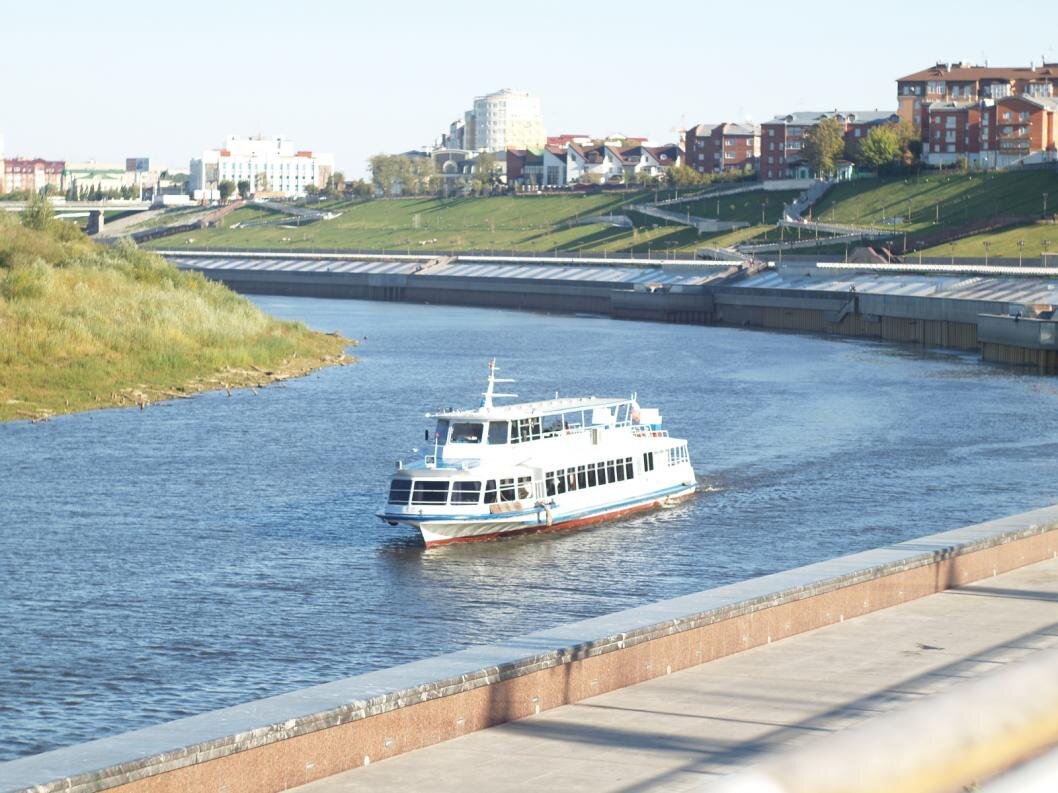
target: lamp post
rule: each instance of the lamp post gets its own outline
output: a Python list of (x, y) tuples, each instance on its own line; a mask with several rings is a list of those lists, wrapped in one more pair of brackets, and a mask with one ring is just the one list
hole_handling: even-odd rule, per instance
[(954, 254), (955, 242), (949, 242), (950, 254), (950, 263), (953, 267), (954, 263)]
[(1048, 263), (1047, 258), (1050, 243), (1050, 239), (1043, 239), (1042, 242), (1043, 253), (1041, 256), (1041, 264), (1045, 265)]
[(1047, 191), (1042, 193), (1043, 205), (1043, 216), (1046, 217), (1047, 213), (1047, 205), (1048, 195)]
[(989, 265), (988, 264), (989, 256), (990, 241), (984, 241), (983, 244), (985, 251), (985, 266)]
[(1023, 251), (1025, 243), (1025, 239), (1020, 239), (1016, 242), (1019, 248), (1019, 267), (1023, 266), (1022, 265), (1023, 255)]

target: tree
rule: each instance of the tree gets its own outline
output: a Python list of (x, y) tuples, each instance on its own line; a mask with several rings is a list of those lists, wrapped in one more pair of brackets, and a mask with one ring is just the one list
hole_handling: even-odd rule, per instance
[(499, 177), (496, 171), (496, 162), (495, 157), (491, 154), (483, 153), (478, 155), (474, 161), (473, 170), (473, 185), (476, 190), (481, 193), (490, 192), (499, 182)]
[(602, 181), (602, 176), (596, 172), (586, 171), (579, 179), (579, 183), (589, 185), (599, 185)]
[(52, 204), (40, 194), (34, 193), (21, 213), (21, 222), (24, 227), (38, 231), (44, 231), (51, 225), (54, 215)]
[(236, 186), (234, 182), (230, 180), (223, 180), (218, 185), (218, 189), (221, 201), (226, 203), (230, 197), (236, 190)]
[(373, 184), (364, 180), (359, 179), (350, 183), (346, 183), (346, 188), (347, 192), (351, 192), (354, 196), (361, 198), (369, 198), (373, 196), (375, 191)]
[(372, 181), (376, 188), (384, 195), (391, 195), (397, 182), (396, 164), (392, 156), (380, 153), (369, 158), (368, 165), (372, 175)]
[(251, 190), (250, 182), (247, 180), (238, 180), (236, 187), (240, 198), (245, 199), (249, 197)]
[(858, 166), (871, 170), (877, 170), (889, 167), (900, 160), (902, 152), (899, 137), (892, 125), (871, 127), (866, 136), (860, 140), (854, 158)]
[(844, 127), (837, 119), (827, 118), (811, 127), (804, 133), (802, 147), (802, 154), (805, 160), (819, 177), (830, 178), (835, 173), (837, 160), (844, 151)]
[(683, 188), (697, 186), (707, 183), (707, 180), (693, 168), (685, 165), (673, 165), (667, 171), (665, 175), (666, 180), (670, 186)]

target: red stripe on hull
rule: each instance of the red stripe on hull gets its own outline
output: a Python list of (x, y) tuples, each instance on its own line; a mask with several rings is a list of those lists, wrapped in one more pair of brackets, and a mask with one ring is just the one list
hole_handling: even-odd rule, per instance
[(427, 548), (460, 543), (497, 540), (508, 537), (537, 533), (542, 533), (576, 528), (613, 519), (617, 519), (628, 515), (657, 508), (667, 501), (671, 503), (681, 501), (692, 496), (696, 490), (690, 493), (652, 501), (615, 511), (555, 524), (521, 528), (509, 531), (462, 537), (457, 537), (440, 540), (424, 541)]

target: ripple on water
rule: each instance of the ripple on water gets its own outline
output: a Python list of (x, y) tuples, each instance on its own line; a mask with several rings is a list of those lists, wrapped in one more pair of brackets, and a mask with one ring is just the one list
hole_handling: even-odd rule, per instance
[[(328, 370), (280, 388), (206, 395), (141, 412), (109, 410), (32, 425), (0, 425), (0, 502), (6, 506), (0, 545), (0, 761), (660, 599), (1052, 503), (1058, 492), (1058, 389), (1047, 381), (982, 364), (970, 356), (851, 340), (451, 308), (285, 298), (260, 300), (267, 310), (357, 338), (367, 335), (359, 365)], [(661, 407), (672, 435), (688, 438), (701, 489), (699, 496), (669, 509), (571, 532), (425, 550), (413, 532), (385, 525), (373, 516), (394, 460), (421, 441), (427, 408), (477, 401), (486, 359), (495, 356), (526, 399), (562, 394), (639, 394), (644, 404)]]

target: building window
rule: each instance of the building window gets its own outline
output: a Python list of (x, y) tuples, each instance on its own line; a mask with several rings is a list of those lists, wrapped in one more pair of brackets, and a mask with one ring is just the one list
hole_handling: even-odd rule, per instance
[(956, 118), (952, 115), (948, 115), (945, 119), (945, 127), (948, 129), (952, 129), (956, 127)]
[(944, 95), (946, 92), (946, 86), (944, 81), (931, 81), (927, 83), (926, 93), (932, 95)]

